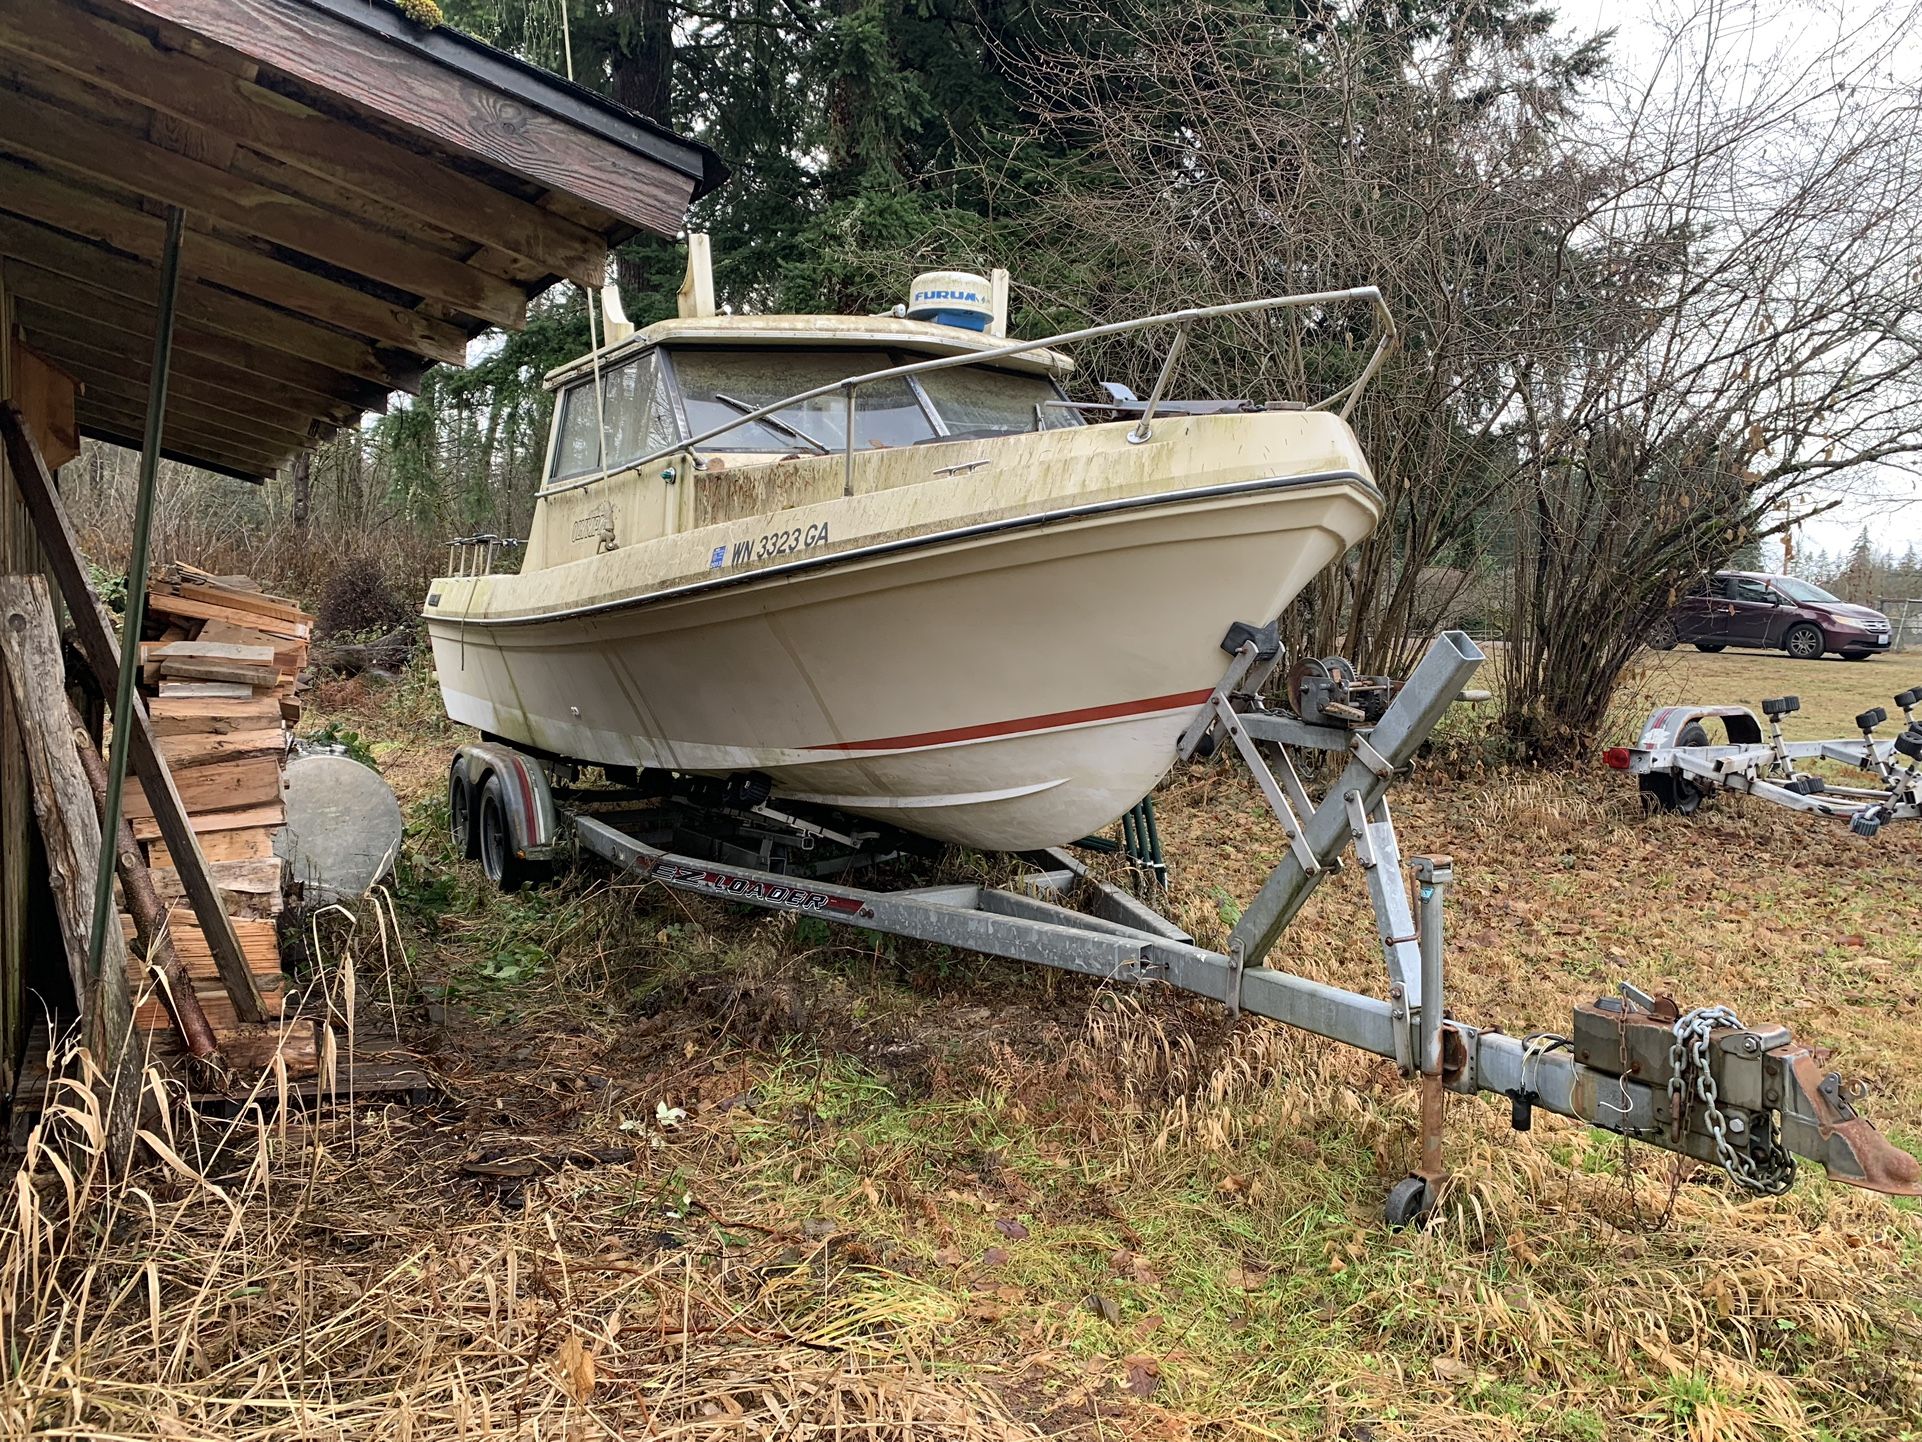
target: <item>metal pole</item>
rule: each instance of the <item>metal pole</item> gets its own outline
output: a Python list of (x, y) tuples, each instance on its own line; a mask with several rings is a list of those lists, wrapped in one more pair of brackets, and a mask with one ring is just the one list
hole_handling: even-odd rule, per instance
[(156, 331), (144, 431), (120, 649), (120, 666), (113, 709), (113, 729), (102, 818), (102, 837), (88, 950), (88, 976), (97, 976), (101, 965), (106, 929), (113, 916), (113, 886), (116, 854), (112, 839), (118, 835), (131, 736), (135, 678), (140, 668), (140, 640), (146, 601), (145, 581), (153, 504), (168, 384), (177, 295), (184, 212), (174, 205), (168, 211), (156, 313)]

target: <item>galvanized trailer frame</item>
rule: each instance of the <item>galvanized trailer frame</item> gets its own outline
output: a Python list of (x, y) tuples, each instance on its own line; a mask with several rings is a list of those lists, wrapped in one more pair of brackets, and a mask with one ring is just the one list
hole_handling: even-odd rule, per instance
[[(1715, 790), (1747, 794), (1788, 809), (1847, 821), (1855, 834), (1873, 837), (1886, 822), (1922, 819), (1922, 722), (1915, 713), (1922, 702), (1922, 686), (1893, 697), (1904, 718), (1904, 730), (1891, 740), (1877, 740), (1874, 732), (1889, 716), (1881, 706), (1857, 715), (1858, 737), (1795, 742), (1784, 739), (1780, 719), (1801, 709), (1798, 696), (1763, 700), (1763, 719), (1742, 705), (1681, 705), (1659, 708), (1646, 719), (1634, 746), (1611, 748), (1603, 754), (1606, 764), (1637, 776), (1645, 806), (1691, 814)], [(1820, 760), (1851, 767), (1874, 779), (1869, 785), (1846, 785), (1804, 769), (1799, 763)], [(1720, 723), (1727, 741), (1711, 743), (1705, 722)]]
[[(1386, 795), (1484, 657), (1463, 632), (1441, 635), (1374, 725), (1355, 728), (1315, 725), (1262, 708), (1257, 693), (1280, 660), (1272, 629), (1234, 628), (1227, 672), (1180, 745), (1183, 756), (1209, 756), (1232, 746), (1255, 775), (1288, 840), (1288, 849), (1233, 928), (1225, 953), (1205, 948), (1137, 897), (1099, 880), (1065, 850), (1031, 853), (1017, 882), (867, 889), (818, 878), (851, 855), (873, 860), (874, 833), (787, 814), (761, 796), (690, 813), (580, 809), (571, 814), (576, 845), (634, 874), (681, 890), (1130, 984), (1166, 984), (1387, 1058), (1422, 1088), (1419, 1163), (1387, 1197), (1386, 1220), (1401, 1226), (1430, 1207), (1446, 1174), (1442, 1151), (1445, 1094), (1486, 1092), (1507, 1098), (1520, 1130), (1540, 1108), (1723, 1167), (1747, 1190), (1780, 1191), (1794, 1171), (1790, 1152), (1821, 1164), (1831, 1177), (1891, 1193), (1922, 1195), (1922, 1170), (1853, 1111), (1855, 1092), (1783, 1027), (1746, 1027), (1720, 1007), (1690, 1012), (1624, 984), (1619, 995), (1576, 1008), (1570, 1034), (1514, 1037), (1446, 1015), (1443, 910), (1453, 865), (1447, 856), (1411, 857), (1412, 896)], [(1366, 878), (1386, 974), (1383, 995), (1352, 991), (1264, 964), (1311, 892), (1351, 856)], [(516, 786), (527, 781), (528, 838), (539, 846), (564, 836), (543, 768), (497, 744), (464, 750), (451, 771), (456, 784), (481, 785), (493, 754), (514, 757)], [(1290, 754), (1306, 750), (1349, 759), (1318, 801), (1310, 795)], [(694, 836), (690, 816), (707, 818), (711, 834)]]

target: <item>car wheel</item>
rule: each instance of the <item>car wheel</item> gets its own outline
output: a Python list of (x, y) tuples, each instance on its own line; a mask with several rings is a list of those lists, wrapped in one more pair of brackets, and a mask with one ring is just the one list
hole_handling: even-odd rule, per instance
[(1679, 639), (1673, 622), (1664, 618), (1651, 629), (1646, 639), (1646, 643), (1652, 650), (1667, 651), (1674, 649)]
[(535, 868), (515, 854), (513, 831), (504, 798), (504, 791), (498, 776), (490, 773), (481, 789), (477, 822), (479, 854), (484, 873), (502, 892), (515, 892), (535, 876)]
[(1803, 660), (1814, 660), (1822, 657), (1826, 648), (1822, 632), (1815, 625), (1804, 622), (1791, 627), (1784, 637), (1784, 649), (1790, 657)]
[(1865, 651), (1842, 652), (1842, 659), (1853, 662), (1866, 661), (1873, 653)]
[(1726, 643), (1710, 643), (1696, 642), (1695, 647), (1698, 651), (1711, 654), (1721, 652), (1726, 649)]
[(450, 842), (457, 856), (463, 859), (473, 860), (479, 852), (478, 837), (475, 825), (473, 788), (465, 773), (464, 767), (457, 763), (450, 771), (448, 797)]

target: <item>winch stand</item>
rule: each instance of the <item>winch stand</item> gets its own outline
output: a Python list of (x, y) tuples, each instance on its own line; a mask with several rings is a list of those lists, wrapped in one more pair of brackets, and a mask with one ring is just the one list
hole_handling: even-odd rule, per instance
[[(1419, 1167), (1390, 1193), (1386, 1218), (1399, 1226), (1431, 1206), (1441, 1179), (1444, 1091), (1507, 1097), (1518, 1129), (1543, 1109), (1726, 1168), (1739, 1185), (1759, 1190), (1779, 1186), (1789, 1152), (1818, 1162), (1836, 1179), (1891, 1193), (1922, 1196), (1922, 1169), (1854, 1112), (1851, 1092), (1818, 1053), (1793, 1041), (1784, 1027), (1743, 1027), (1722, 1008), (1690, 1012), (1633, 990), (1575, 1009), (1571, 1035), (1518, 1038), (1444, 1017), (1442, 909), (1453, 867), (1445, 856), (1415, 858), (1420, 924), (1410, 900), (1386, 793), (1484, 657), (1465, 633), (1447, 632), (1437, 639), (1377, 723), (1349, 729), (1264, 711), (1247, 684), (1279, 656), (1259, 632), (1235, 640), (1232, 664), (1183, 746), (1191, 755), (1211, 754), (1222, 732), (1251, 767), (1288, 833), (1288, 849), (1233, 929), (1226, 954), (1198, 946), (1178, 926), (1056, 849), (1019, 858), (1031, 868), (1006, 887), (967, 883), (894, 890), (862, 889), (813, 878), (836, 863), (834, 848), (821, 837), (781, 872), (665, 850), (644, 815), (576, 814), (578, 845), (642, 876), (682, 890), (1128, 983), (1162, 982), (1381, 1056), (1423, 1085)], [(1311, 893), (1351, 848), (1366, 877), (1388, 978), (1384, 999), (1261, 964)], [(1286, 755), (1291, 748), (1347, 755), (1347, 765), (1317, 803)], [(1267, 766), (1262, 747), (1274, 748), (1282, 780)]]

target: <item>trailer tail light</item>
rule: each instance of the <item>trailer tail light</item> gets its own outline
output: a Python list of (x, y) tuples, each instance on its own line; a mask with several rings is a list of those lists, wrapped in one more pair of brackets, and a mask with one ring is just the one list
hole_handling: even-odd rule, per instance
[(1609, 747), (1603, 753), (1602, 759), (1607, 766), (1613, 769), (1624, 771), (1629, 770), (1631, 763), (1631, 753), (1628, 748), (1620, 747)]

